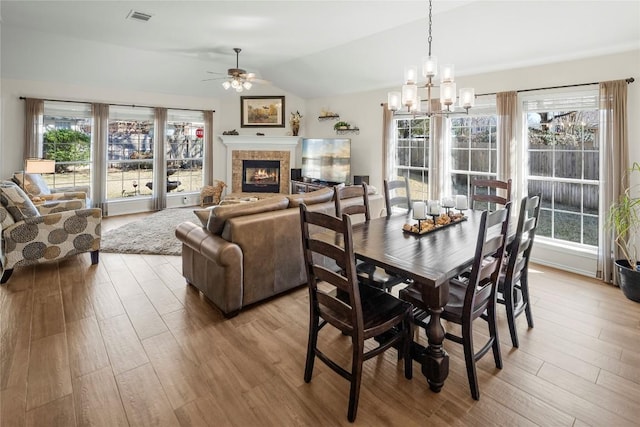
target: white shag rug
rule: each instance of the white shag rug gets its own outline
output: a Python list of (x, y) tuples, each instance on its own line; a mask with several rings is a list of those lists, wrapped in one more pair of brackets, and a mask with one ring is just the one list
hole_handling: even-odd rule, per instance
[(100, 251), (104, 252), (119, 253), (142, 254), (181, 255), (182, 244), (175, 236), (175, 229), (181, 222), (190, 221), (198, 225), (199, 221), (193, 211), (199, 207), (192, 208), (182, 208), (166, 209), (152, 214), (142, 219), (127, 224), (102, 234)]

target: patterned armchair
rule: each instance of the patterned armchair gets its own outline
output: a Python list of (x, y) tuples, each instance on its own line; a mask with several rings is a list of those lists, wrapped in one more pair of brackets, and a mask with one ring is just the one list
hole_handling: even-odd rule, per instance
[(77, 209), (78, 201), (64, 201), (43, 205), (37, 209), (23, 190), (12, 182), (5, 181), (0, 184), (0, 222), (2, 226), (0, 259), (2, 263), (3, 271), (0, 283), (4, 284), (9, 280), (14, 268), (59, 260), (67, 257), (90, 251), (92, 264), (98, 264), (101, 232), (101, 210), (97, 208)]
[(47, 204), (64, 200), (77, 200), (83, 203), (83, 208), (91, 205), (88, 197), (90, 192), (90, 186), (61, 187), (63, 188), (50, 189), (40, 174), (35, 174), (16, 172), (13, 176), (12, 180), (25, 191), (25, 192), (34, 203)]

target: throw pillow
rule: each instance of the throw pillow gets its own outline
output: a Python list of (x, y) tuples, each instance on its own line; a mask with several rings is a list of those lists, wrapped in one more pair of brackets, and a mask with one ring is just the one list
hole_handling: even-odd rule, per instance
[(13, 177), (13, 181), (17, 183), (28, 195), (32, 196), (47, 195), (52, 194), (48, 186), (40, 174), (31, 174), (27, 173), (15, 172)]
[(271, 197), (253, 202), (214, 206), (211, 212), (207, 226), (207, 229), (211, 232), (218, 235), (223, 231), (226, 220), (230, 218), (247, 215), (284, 209), (288, 208), (289, 198), (283, 196)]
[(289, 207), (299, 207), (300, 204), (311, 205), (331, 201), (334, 191), (331, 187), (327, 187), (319, 190), (314, 191), (306, 193), (295, 194), (288, 196), (289, 202)]
[(39, 216), (38, 211), (32, 202), (22, 189), (13, 183), (9, 182), (3, 182), (0, 186), (0, 202), (5, 209), (6, 209), (16, 222), (27, 218)]

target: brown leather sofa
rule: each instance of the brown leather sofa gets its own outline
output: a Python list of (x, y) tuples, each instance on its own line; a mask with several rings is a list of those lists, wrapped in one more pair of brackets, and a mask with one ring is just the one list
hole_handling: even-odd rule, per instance
[[(198, 289), (221, 310), (226, 317), (236, 316), (243, 307), (266, 299), (306, 283), (302, 250), (299, 204), (304, 202), (311, 210), (334, 214), (333, 189), (328, 188), (305, 194), (280, 195), (249, 203), (216, 206), (212, 209), (195, 210), (202, 223), (184, 222), (177, 227), (176, 236), (182, 243), (182, 261), (183, 275), (189, 283)], [(372, 194), (368, 197), (373, 217), (378, 217), (384, 206), (384, 197), (379, 194)], [(344, 205), (355, 203), (346, 199)], [(355, 216), (354, 221), (364, 220)]]

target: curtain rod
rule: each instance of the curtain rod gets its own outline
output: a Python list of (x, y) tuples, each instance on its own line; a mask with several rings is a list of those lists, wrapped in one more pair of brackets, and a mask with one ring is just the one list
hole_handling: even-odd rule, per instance
[[(61, 100), (59, 99), (40, 99), (43, 101), (59, 102), (72, 103), (76, 103), (93, 104), (92, 102), (84, 101)], [(129, 104), (111, 103), (107, 103), (108, 105), (129, 107), (156, 108), (156, 106), (150, 106)], [(200, 109), (177, 108), (167, 107), (163, 107), (168, 109), (186, 111), (204, 111)], [(27, 97), (21, 96), (18, 99), (23, 100), (27, 99)], [(215, 110), (211, 110), (214, 112), (215, 114)]]
[[(586, 83), (566, 85), (546, 87), (516, 90), (517, 93), (543, 90), (557, 89), (564, 88), (579, 87), (583, 86), (596, 85), (602, 82), (592, 82), (590, 83)], [(492, 93), (488, 93), (476, 94), (475, 97), (482, 96), (486, 96), (495, 95), (498, 93), (496, 92)], [(625, 79), (628, 84), (632, 83), (636, 80), (632, 77)]]

